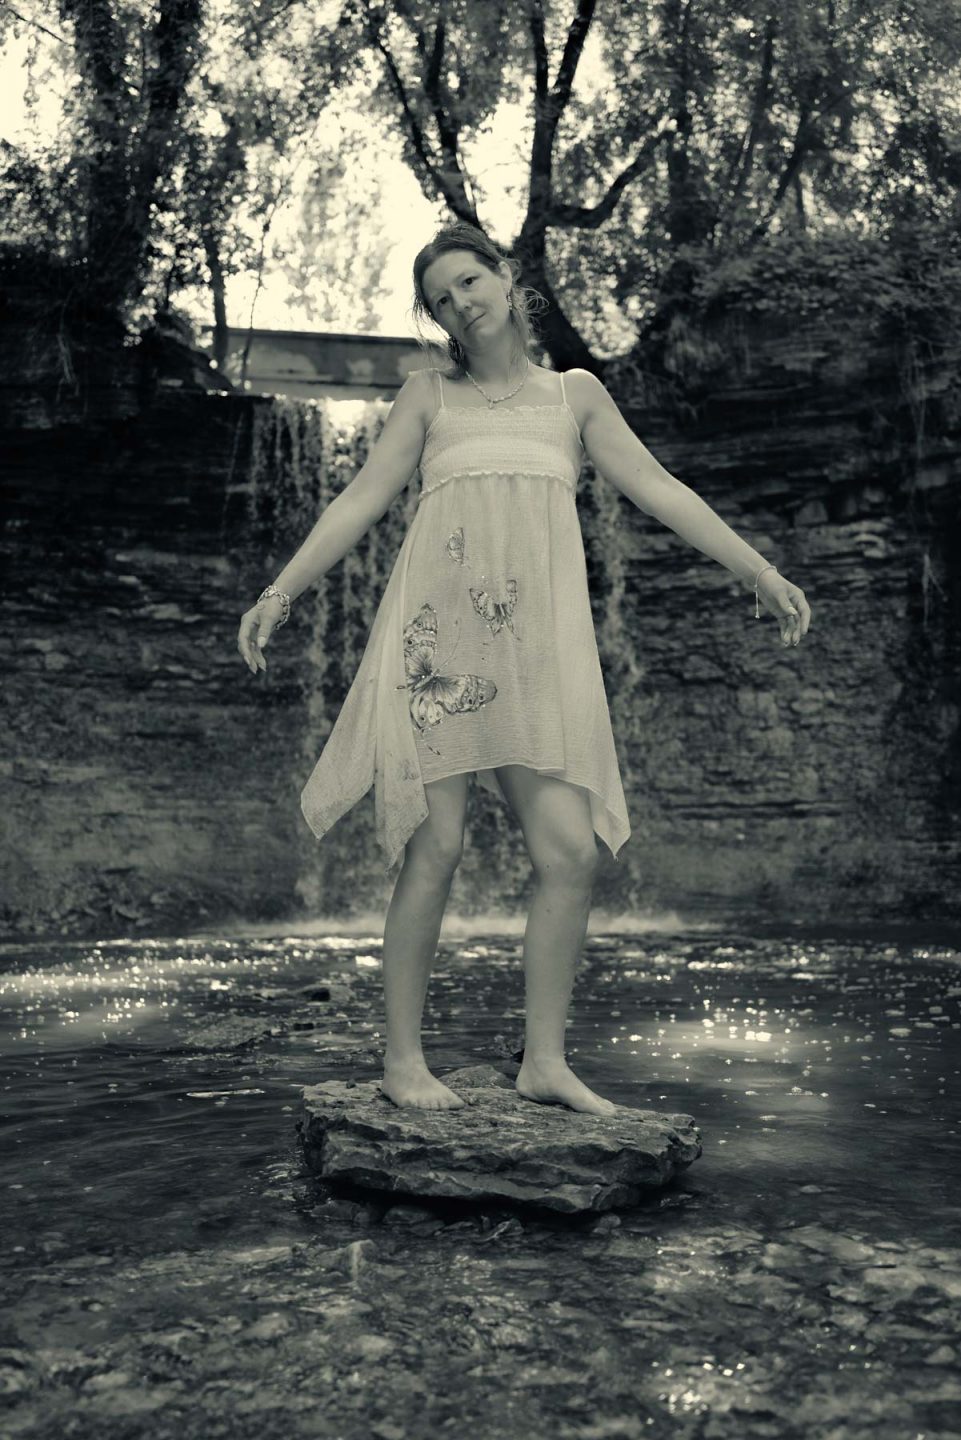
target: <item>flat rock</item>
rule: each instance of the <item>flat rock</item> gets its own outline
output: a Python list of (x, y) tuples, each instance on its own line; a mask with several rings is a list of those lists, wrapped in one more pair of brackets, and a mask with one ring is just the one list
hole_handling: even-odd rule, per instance
[(464, 1095), (465, 1105), (449, 1111), (398, 1107), (382, 1093), (378, 1081), (330, 1081), (304, 1088), (300, 1141), (308, 1169), (327, 1180), (411, 1196), (513, 1202), (569, 1213), (600, 1211), (637, 1204), (647, 1194), (663, 1187), (702, 1154), (701, 1133), (691, 1116), (620, 1106), (610, 1118), (577, 1112), (565, 1106), (532, 1102), (518, 1095), (511, 1081), (495, 1067), (479, 1065), (444, 1074), (443, 1082)]

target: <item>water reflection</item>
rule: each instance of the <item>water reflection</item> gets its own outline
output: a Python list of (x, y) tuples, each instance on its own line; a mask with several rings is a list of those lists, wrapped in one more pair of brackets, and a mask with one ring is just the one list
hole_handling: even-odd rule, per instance
[[(774, 1434), (915, 1435), (945, 1433), (960, 1398), (957, 1167), (960, 954), (948, 945), (791, 941), (698, 933), (589, 935), (577, 982), (567, 1053), (585, 1082), (621, 1104), (695, 1115), (705, 1152), (676, 1186), (634, 1211), (568, 1224), (497, 1209), (463, 1214), (410, 1204), (369, 1208), (356, 1196), (332, 1195), (302, 1172), (294, 1133), (301, 1087), (329, 1077), (377, 1076), (383, 1024), (378, 933), (218, 937), (2, 947), (5, 1285), (10, 1298), (0, 1384), (53, 1434), (69, 1421), (127, 1434), (131, 1417), (202, 1403), (239, 1430), (272, 1408), (292, 1424), (321, 1377), (331, 1434), (430, 1435), (456, 1419), (540, 1434)], [(435, 1072), (508, 1054), (523, 1037), (522, 936), (483, 934), (443, 939), (425, 1014), (425, 1047)]]

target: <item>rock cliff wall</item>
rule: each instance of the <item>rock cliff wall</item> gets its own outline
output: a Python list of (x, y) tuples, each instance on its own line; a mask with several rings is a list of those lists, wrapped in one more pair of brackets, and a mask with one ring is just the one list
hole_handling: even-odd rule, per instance
[[(777, 338), (730, 334), (731, 373), (686, 420), (633, 409), (630, 420), (655, 455), (807, 593), (815, 617), (800, 648), (783, 651), (771, 616), (755, 622), (753, 592), (627, 501), (585, 463), (578, 491), (597, 632), (634, 834), (616, 865), (604, 847), (594, 904), (612, 910), (765, 920), (940, 918), (961, 915), (961, 775), (959, 599), (961, 424), (953, 367), (848, 352), (835, 331)], [(5, 673), (2, 789), (5, 932), (138, 933), (220, 921), (384, 911), (392, 886), (372, 839), (372, 794), (317, 845), (300, 815), (299, 792), (345, 695), (416, 499), (416, 481), (353, 552), (303, 600), (270, 647), (268, 676), (251, 677), (234, 648), (240, 615), (303, 539), (320, 510), (356, 471), (388, 408), (376, 401), (353, 430), (334, 423), (326, 405), (162, 390), (145, 409), (61, 425), (23, 401), (3, 434), (5, 615), (0, 639)], [(498, 801), (473, 788), (467, 850), (452, 891), (451, 911), (522, 910), (532, 883), (521, 836)]]

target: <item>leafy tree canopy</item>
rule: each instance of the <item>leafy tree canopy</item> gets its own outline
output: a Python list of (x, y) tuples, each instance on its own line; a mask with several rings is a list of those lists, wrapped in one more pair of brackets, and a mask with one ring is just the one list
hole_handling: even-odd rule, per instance
[[(920, 326), (940, 295), (956, 295), (961, 214), (961, 11), (952, 0), (519, 0), (61, 0), (36, 24), (0, 7), (0, 40), (29, 34), (34, 93), (55, 80), (64, 97), (60, 126), (47, 139), (4, 151), (0, 187), (7, 252), (36, 257), (70, 275), (69, 291), (130, 327), (198, 281), (208, 285), (222, 327), (231, 276), (283, 266), (294, 289), (305, 293), (324, 264), (324, 239), (355, 224), (355, 270), (369, 278), (366, 290), (342, 264), (336, 288), (356, 284), (354, 313), (362, 324), (390, 238), (373, 193), (354, 195), (352, 222), (335, 200), (353, 140), (329, 132), (334, 99), (356, 93), (375, 134), (401, 139), (403, 158), (438, 214), (485, 226), (486, 195), (477, 163), (497, 117), (516, 115), (518, 231), (507, 240), (523, 262), (525, 280), (552, 302), (540, 325), (554, 363), (604, 372), (613, 361), (670, 367), (677, 335), (725, 307), (803, 314), (833, 304)], [(295, 198), (301, 219), (285, 249), (273, 238), (275, 216)], [(630, 355), (608, 333), (612, 307), (637, 333)]]

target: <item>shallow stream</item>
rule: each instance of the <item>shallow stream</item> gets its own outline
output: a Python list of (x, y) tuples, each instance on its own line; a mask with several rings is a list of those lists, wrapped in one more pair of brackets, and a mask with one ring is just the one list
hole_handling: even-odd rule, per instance
[[(695, 1116), (705, 1152), (674, 1184), (637, 1209), (574, 1220), (489, 1206), (471, 1210), (333, 1194), (304, 1170), (297, 1142), (301, 1087), (329, 1077), (377, 1078), (383, 1023), (379, 934), (200, 937), (1, 946), (4, 1304), (0, 1327), (0, 1429), (4, 1436), (130, 1438), (343, 1436), (343, 1440), (423, 1440), (437, 1436), (629, 1440), (642, 1436), (928, 1440), (957, 1435), (961, 1396), (961, 1167), (958, 1163), (961, 953), (943, 941), (759, 938), (726, 931), (588, 935), (568, 1032), (568, 1060), (588, 1085), (620, 1104)], [(434, 1073), (504, 1057), (523, 1043), (522, 938), (491, 933), (442, 940), (425, 1013), (425, 1048)]]

